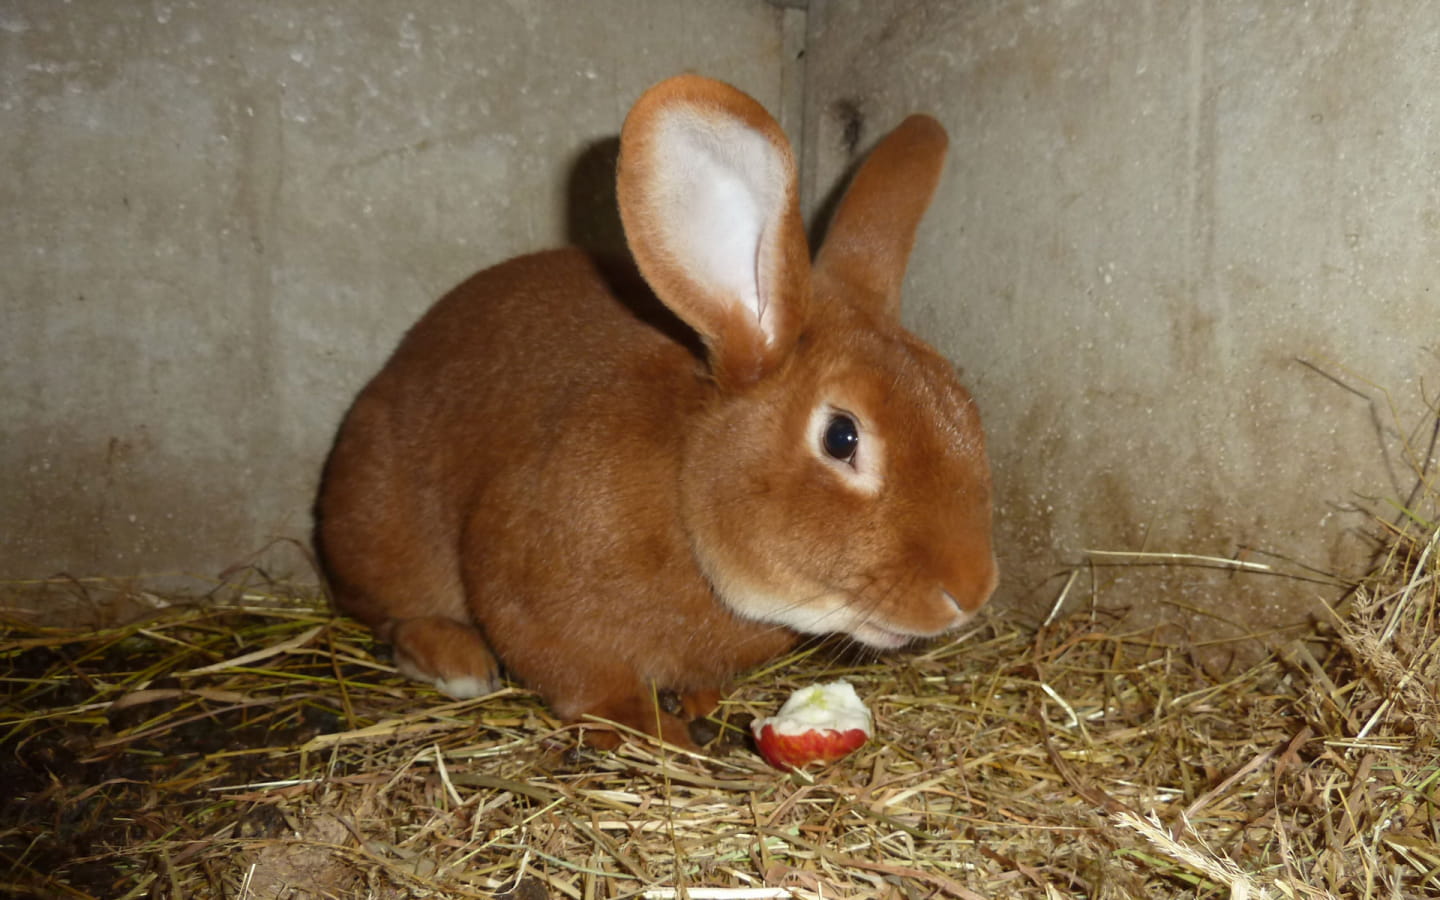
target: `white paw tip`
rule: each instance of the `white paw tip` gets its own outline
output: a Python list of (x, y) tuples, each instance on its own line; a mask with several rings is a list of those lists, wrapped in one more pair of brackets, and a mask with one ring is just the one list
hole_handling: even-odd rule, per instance
[(458, 699), (469, 699), (486, 695), (495, 690), (492, 681), (471, 676), (460, 676), (453, 678), (437, 678), (433, 680), (433, 685), (438, 691)]

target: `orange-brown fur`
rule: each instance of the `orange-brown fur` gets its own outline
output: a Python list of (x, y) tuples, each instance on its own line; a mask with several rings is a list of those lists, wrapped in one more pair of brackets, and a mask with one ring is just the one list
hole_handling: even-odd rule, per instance
[[(837, 213), (834, 238), (811, 271), (798, 213), (789, 147), (768, 113), (731, 87), (686, 75), (647, 91), (626, 121), (619, 178), (622, 217), (640, 270), (670, 313), (575, 249), (516, 258), (473, 276), (439, 301), (408, 333), (391, 359), (357, 398), (336, 439), (317, 504), (317, 541), (336, 603), (394, 643), (401, 667), (420, 677), (490, 688), (501, 666), (570, 720), (593, 714), (688, 745), (684, 721), (655, 707), (656, 690), (678, 691), (687, 716), (706, 714), (731, 676), (789, 649), (799, 639), (785, 615), (810, 603), (831, 602), (837, 629), (881, 628), (884, 641), (939, 633), (988, 598), (996, 577), (989, 536), (990, 486), (978, 416), (947, 362), (897, 324), (899, 284), (916, 226), (939, 177), (945, 134), (932, 119), (912, 119), (878, 150)], [(753, 262), (766, 310), (763, 328), (687, 262), (687, 245), (670, 243), (675, 215), (654, 188), (674, 158), (662, 126), (677, 109), (690, 121), (740, 123), (766, 143), (754, 152), (787, 178), (775, 191), (767, 174), (756, 181), (766, 221)], [(805, 426), (822, 401), (858, 415), (884, 456), (884, 488), (873, 497), (857, 491), (811, 445)], [(763, 609), (735, 612), (742, 593)], [(822, 614), (807, 630), (822, 631), (831, 620)]]

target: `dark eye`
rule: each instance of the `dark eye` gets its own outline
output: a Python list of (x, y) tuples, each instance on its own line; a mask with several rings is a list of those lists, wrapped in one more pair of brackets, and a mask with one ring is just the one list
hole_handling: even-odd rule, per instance
[(858, 447), (859, 435), (856, 423), (850, 416), (843, 414), (835, 414), (830, 418), (822, 438), (822, 446), (827, 455), (837, 460), (847, 462), (852, 460)]

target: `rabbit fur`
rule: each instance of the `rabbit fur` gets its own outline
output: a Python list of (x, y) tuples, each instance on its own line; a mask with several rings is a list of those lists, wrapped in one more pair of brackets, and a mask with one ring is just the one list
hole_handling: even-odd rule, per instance
[[(987, 600), (998, 578), (991, 542), (991, 482), (978, 412), (950, 363), (899, 324), (900, 288), (917, 227), (938, 182), (947, 147), (945, 131), (929, 116), (911, 116), (881, 142), (856, 174), (812, 264), (798, 207), (795, 160), (780, 127), (756, 101), (728, 84), (684, 74), (655, 85), (637, 101), (623, 126), (616, 192), (627, 240), (644, 284), (631, 283), (575, 248), (526, 255), (481, 271), (440, 299), (408, 332), (386, 365), (359, 394), (338, 432), (317, 498), (317, 542), (334, 602), (393, 645), (398, 668), (451, 694), (471, 697), (496, 689), (502, 668), (569, 721), (595, 716), (692, 747), (685, 720), (710, 713), (728, 679), (793, 647), (802, 636), (841, 631), (867, 647), (889, 649), (956, 628)], [(661, 691), (677, 692), (683, 709), (667, 711), (655, 700)]]

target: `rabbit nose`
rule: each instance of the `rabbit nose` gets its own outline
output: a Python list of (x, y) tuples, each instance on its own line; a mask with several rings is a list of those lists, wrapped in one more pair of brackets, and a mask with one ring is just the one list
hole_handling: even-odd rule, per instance
[(998, 567), (992, 554), (983, 565), (947, 580), (942, 589), (945, 599), (956, 606), (958, 612), (964, 612), (964, 619), (983, 606), (993, 593), (998, 583)]

